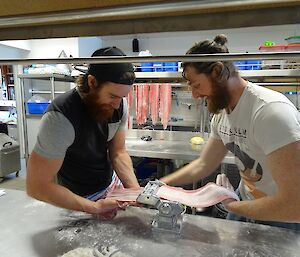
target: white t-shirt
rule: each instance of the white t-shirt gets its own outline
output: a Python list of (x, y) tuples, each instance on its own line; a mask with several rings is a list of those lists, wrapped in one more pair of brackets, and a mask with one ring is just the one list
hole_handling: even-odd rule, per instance
[[(254, 199), (273, 194), (277, 191), (277, 187), (267, 166), (266, 159), (268, 154), (290, 143), (300, 140), (300, 114), (294, 105), (282, 94), (272, 90), (248, 82), (247, 86), (233, 111), (228, 115), (224, 109), (220, 114), (214, 115), (211, 124), (211, 137), (222, 140), (227, 149), (233, 153), (242, 178), (239, 187), (242, 199)], [(289, 170), (283, 170), (282, 175), (288, 175)]]

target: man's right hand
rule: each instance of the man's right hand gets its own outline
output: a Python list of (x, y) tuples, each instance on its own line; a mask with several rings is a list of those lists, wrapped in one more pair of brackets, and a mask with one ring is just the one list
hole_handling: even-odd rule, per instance
[(93, 216), (103, 220), (108, 220), (113, 219), (116, 215), (119, 208), (119, 205), (117, 201), (116, 200), (108, 199), (100, 199), (95, 202), (91, 201), (89, 201), (89, 203), (84, 209), (85, 212), (93, 215)]
[(119, 205), (117, 200), (109, 199), (100, 199), (95, 202), (96, 211), (95, 215), (96, 214), (106, 213), (111, 211), (115, 209), (118, 209)]

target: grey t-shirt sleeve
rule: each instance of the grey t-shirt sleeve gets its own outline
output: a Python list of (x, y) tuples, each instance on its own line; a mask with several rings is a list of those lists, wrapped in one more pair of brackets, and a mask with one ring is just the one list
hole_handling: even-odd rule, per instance
[(123, 98), (123, 114), (120, 125), (118, 130), (122, 130), (126, 129), (127, 122), (128, 118), (128, 106), (127, 99), (125, 98)]
[(42, 118), (36, 143), (33, 150), (44, 157), (51, 159), (63, 159), (68, 148), (73, 142), (75, 138), (75, 131), (71, 123), (64, 115), (59, 112), (55, 111), (50, 111), (45, 114)]
[(115, 135), (118, 131), (123, 131), (126, 129), (127, 123), (127, 102), (125, 98), (124, 97), (123, 104), (123, 114), (121, 120), (118, 121), (113, 123), (109, 123), (108, 126), (108, 141), (112, 140)]

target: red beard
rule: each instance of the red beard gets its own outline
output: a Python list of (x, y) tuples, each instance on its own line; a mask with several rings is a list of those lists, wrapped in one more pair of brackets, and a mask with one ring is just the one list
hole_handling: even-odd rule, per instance
[(227, 88), (227, 84), (220, 84), (214, 81), (212, 81), (213, 91), (213, 93), (207, 101), (207, 104), (208, 110), (210, 113), (217, 114), (223, 109), (227, 108), (229, 104), (229, 100), (230, 98), (229, 93)]
[(104, 122), (110, 120), (112, 117), (114, 112), (114, 108), (111, 105), (107, 104), (100, 104), (98, 103), (98, 99), (99, 97), (97, 92), (91, 92), (86, 96), (85, 95), (84, 100), (86, 107), (87, 111), (90, 117), (97, 122)]

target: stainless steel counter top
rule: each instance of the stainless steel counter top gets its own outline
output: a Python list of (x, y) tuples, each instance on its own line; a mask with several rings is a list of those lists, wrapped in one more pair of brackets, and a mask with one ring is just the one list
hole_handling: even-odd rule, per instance
[[(207, 140), (208, 135), (203, 135), (199, 133), (192, 132), (172, 131), (165, 131), (143, 130), (129, 130), (126, 134), (126, 147), (129, 155), (137, 157), (144, 157), (166, 159), (170, 159), (185, 160), (189, 161), (194, 160), (198, 158), (202, 149), (204, 145), (194, 145), (190, 144), (190, 140), (192, 137), (197, 135), (202, 137)], [(234, 164), (235, 162), (234, 156), (230, 153), (224, 158), (223, 162), (226, 163)], [(144, 141), (140, 138), (143, 136), (149, 136), (153, 137), (151, 141)]]
[[(300, 242), (300, 235), (284, 229), (261, 225), (244, 223), (200, 216), (184, 215), (182, 233), (180, 237), (169, 234), (158, 234), (151, 231), (150, 223), (156, 211), (142, 208), (130, 207), (125, 211), (120, 212), (113, 221), (100, 221), (84, 213), (64, 210), (30, 198), (23, 191), (11, 190), (6, 190), (7, 194), (0, 197), (0, 241), (0, 257), (55, 257), (78, 247), (86, 247), (91, 248), (101, 245), (114, 245), (123, 253), (127, 253), (126, 257), (149, 257), (157, 256), (164, 257), (191, 256), (204, 257), (228, 256), (241, 257), (249, 256), (260, 257), (294, 257), (299, 256)], [(113, 257), (123, 256), (117, 254)]]

